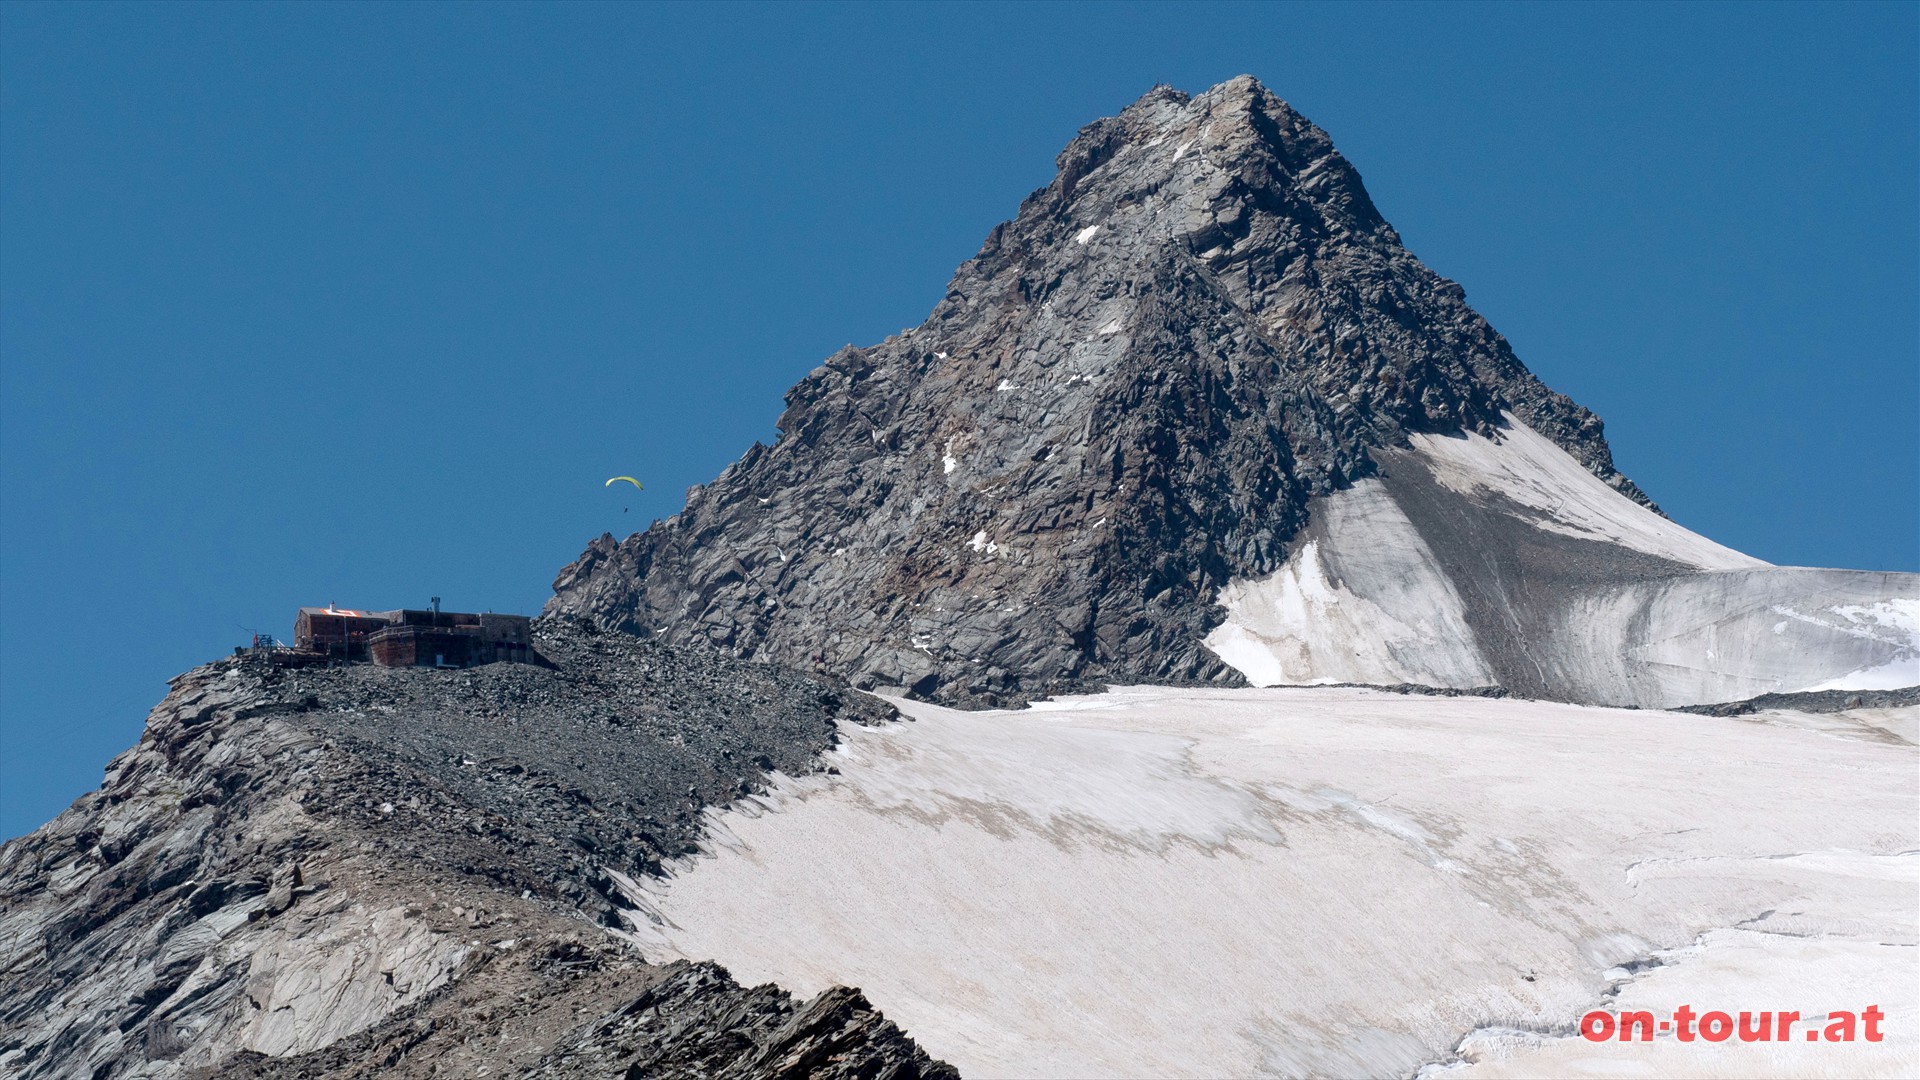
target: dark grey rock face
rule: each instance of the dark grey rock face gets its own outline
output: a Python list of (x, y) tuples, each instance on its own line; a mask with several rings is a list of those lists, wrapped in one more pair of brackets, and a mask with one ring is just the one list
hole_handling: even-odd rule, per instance
[(1835, 690), (1763, 695), (1742, 701), (1679, 707), (1671, 711), (1723, 717), (1743, 716), (1769, 709), (1783, 709), (1816, 714), (1833, 713), (1856, 709), (1894, 709), (1920, 706), (1920, 687), (1907, 687), (1893, 690)]
[(1374, 471), (1369, 450), (1403, 445), (1408, 432), (1493, 431), (1508, 409), (1626, 495), (1647, 501), (1613, 466), (1598, 418), (1538, 382), (1452, 283), (1421, 265), (1377, 212), (1356, 173), (1324, 133), (1249, 77), (1193, 97), (1158, 87), (1120, 114), (1085, 127), (1058, 159), (1059, 172), (955, 274), (945, 298), (921, 326), (869, 348), (844, 348), (790, 391), (775, 446), (756, 445), (709, 486), (692, 490), (685, 511), (621, 542), (604, 535), (559, 575), (548, 610), (597, 624), (843, 674), (860, 686), (899, 686), (946, 701), (993, 703), (1105, 681), (1238, 681), (1200, 641), (1221, 616), (1213, 598), (1222, 582), (1274, 570), (1305, 519), (1307, 500)]
[[(288, 722), (340, 747), (353, 765), (305, 794), (305, 810), (362, 820), (393, 839), (409, 838), (408, 857), (436, 862), (455, 872), (481, 874), (511, 892), (529, 890), (599, 914), (610, 926), (620, 893), (602, 872), (654, 873), (662, 860), (693, 852), (699, 836), (701, 810), (760, 788), (771, 769), (794, 776), (815, 770), (817, 754), (835, 744), (835, 722), (875, 723), (898, 718), (892, 707), (836, 682), (771, 666), (688, 652), (629, 636), (546, 619), (537, 624), (536, 645), (551, 668), (499, 663), (455, 672), (363, 666), (264, 673), (273, 692), (304, 707)], [(433, 811), (442, 802), (477, 808), (479, 816), (459, 823), (449, 839), (446, 820)]]
[[(254, 658), (223, 660), (178, 677), (137, 745), (112, 762), (102, 787), (32, 834), (0, 846), (0, 1075), (23, 1078), (452, 1076), (509, 1075), (532, 1066), (571, 1033), (685, 969), (659, 969), (601, 925), (618, 923), (619, 876), (644, 874), (696, 844), (702, 809), (762, 785), (770, 769), (806, 773), (835, 741), (835, 721), (883, 722), (895, 711), (842, 683), (549, 620), (537, 624), (535, 644), (551, 666), (495, 665), (470, 670), (280, 669)], [(872, 1011), (841, 996), (800, 1009), (773, 987), (747, 991), (710, 972), (677, 992), (678, 1024), (651, 1037), (662, 1059), (728, 1063), (728, 1047), (778, 1065), (790, 1050), (812, 1061), (908, 1063), (930, 1076), (928, 1060)], [(784, 1043), (759, 1028), (805, 1014), (815, 1018)], [(728, 1064), (727, 1076), (761, 1076), (755, 1057)]]
[(664, 1080), (745, 1080), (762, 1077), (803, 1077), (827, 1080), (958, 1080), (957, 1070), (931, 1058), (872, 1007), (858, 991), (834, 987), (803, 1003), (773, 985), (742, 989), (718, 965), (681, 962), (671, 966), (661, 982), (622, 1007), (573, 1033), (524, 1075), (561, 1080), (639, 1076)]

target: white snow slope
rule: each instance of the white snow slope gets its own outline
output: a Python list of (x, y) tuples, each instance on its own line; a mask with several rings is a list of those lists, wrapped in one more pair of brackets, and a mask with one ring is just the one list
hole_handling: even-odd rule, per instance
[[(837, 983), (857, 986), (931, 1052), (973, 1076), (1405, 1076), (1424, 1069), (1468, 1076), (1910, 1076), (1920, 1069), (1920, 790), (1914, 709), (1816, 717), (1780, 713), (1736, 720), (1512, 700), (1419, 697), (1343, 688), (1228, 690), (1134, 688), (1007, 712), (965, 713), (900, 701), (916, 722), (844, 731), (834, 774), (782, 781), (772, 794), (713, 814), (714, 849), (631, 891), (633, 933), (651, 953), (717, 959), (748, 983), (774, 979), (803, 996)], [(1589, 1008), (1646, 1008), (1664, 1016), (1683, 1003), (1699, 1012), (1885, 1010), (1885, 1042), (1584, 1042), (1574, 1026)]]
[(1206, 643), (1256, 686), (1328, 683), (1417, 684), (1459, 688), (1500, 684), (1530, 697), (1659, 708), (1814, 689), (1883, 689), (1920, 684), (1920, 575), (1773, 567), (1696, 535), (1610, 489), (1550, 441), (1511, 418), (1498, 442), (1476, 434), (1414, 437), (1412, 450), (1382, 453), (1383, 475), (1315, 502), (1307, 535), (1282, 569), (1264, 579), (1232, 582), (1218, 596), (1228, 615)]
[[(1208, 637), (1208, 646), (1257, 686), (1346, 682), (1385, 685), (1410, 683), (1461, 688), (1494, 685), (1498, 680), (1478, 650), (1461, 598), (1418, 531), (1378, 480), (1363, 480), (1332, 498), (1320, 500), (1313, 510), (1321, 539), (1308, 539), (1279, 572), (1258, 582), (1230, 582), (1218, 597), (1231, 616)], [(1351, 586), (1365, 582), (1359, 594)]]

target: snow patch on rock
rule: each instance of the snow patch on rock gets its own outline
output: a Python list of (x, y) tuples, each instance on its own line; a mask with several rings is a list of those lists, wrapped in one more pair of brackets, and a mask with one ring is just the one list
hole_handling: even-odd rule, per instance
[(1617, 544), (1702, 569), (1737, 569), (1769, 565), (1707, 539), (1651, 511), (1614, 491), (1558, 446), (1509, 414), (1499, 442), (1473, 432), (1454, 435), (1414, 434), (1409, 439), (1426, 460), (1438, 482), (1462, 494), (1471, 496), (1498, 495), (1539, 513), (1532, 523), (1543, 530)]

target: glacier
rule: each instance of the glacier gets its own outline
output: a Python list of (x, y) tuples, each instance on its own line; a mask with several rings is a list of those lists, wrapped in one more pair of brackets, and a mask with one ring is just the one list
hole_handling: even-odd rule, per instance
[[(1920, 901), (1920, 778), (1914, 748), (1920, 709), (1866, 710), (1823, 716), (1774, 711), (1736, 719), (1521, 700), (1404, 695), (1359, 688), (1207, 689), (1136, 687), (1039, 703), (1025, 710), (966, 713), (900, 699), (911, 722), (843, 731), (831, 773), (781, 780), (770, 793), (709, 813), (707, 850), (630, 889), (627, 934), (651, 954), (719, 960), (744, 981), (776, 980), (804, 994), (838, 983), (856, 985), (925, 1047), (972, 1076), (1450, 1075), (1909, 1075), (1920, 1047)], [(1584, 1010), (1617, 1007), (1826, 1011), (1879, 1004), (1889, 1039), (1879, 1044), (1585, 1043), (1574, 1028)]]
[(1497, 685), (1527, 696), (1595, 704), (1669, 708), (1812, 690), (1886, 689), (1920, 684), (1920, 574), (1773, 566), (1708, 540), (1611, 489), (1566, 452), (1509, 414), (1499, 440), (1473, 433), (1411, 436), (1409, 448), (1376, 452), (1382, 474), (1315, 500), (1308, 527), (1280, 570), (1261, 578), (1230, 581), (1219, 594), (1227, 618), (1208, 635), (1207, 646), (1256, 686), (1328, 683), (1417, 684), (1458, 689)]

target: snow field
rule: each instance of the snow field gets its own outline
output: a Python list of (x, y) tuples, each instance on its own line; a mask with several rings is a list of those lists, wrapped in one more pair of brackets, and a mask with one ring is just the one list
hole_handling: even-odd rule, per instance
[[(746, 983), (774, 979), (806, 995), (838, 982), (857, 986), (921, 1043), (971, 1076), (1407, 1075), (1426, 1065), (1599, 1075), (1890, 1074), (1911, 1071), (1915, 1056), (1920, 787), (1914, 748), (1884, 724), (1781, 724), (1506, 700), (1414, 697), (1351, 689), (1179, 690), (1138, 688), (1050, 702), (1019, 712), (963, 713), (901, 701), (914, 723), (844, 731), (835, 774), (783, 780), (772, 794), (715, 814), (713, 850), (635, 888), (634, 934), (652, 954), (719, 959)], [(1612, 990), (1620, 1003), (1677, 1000), (1701, 1010), (1885, 1008), (1892, 1039), (1872, 1046), (1596, 1044), (1558, 1039)]]

